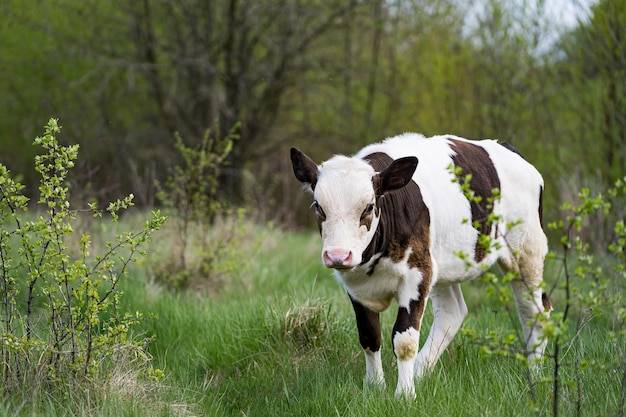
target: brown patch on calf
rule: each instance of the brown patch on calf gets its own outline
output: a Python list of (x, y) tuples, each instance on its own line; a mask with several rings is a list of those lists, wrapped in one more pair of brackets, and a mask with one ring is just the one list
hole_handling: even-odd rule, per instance
[(369, 232), (370, 228), (371, 229), (372, 220), (373, 220), (371, 216), (366, 217), (368, 218), (362, 218), (360, 222), (360, 226), (365, 226)]
[[(470, 188), (477, 196), (481, 198), (480, 202), (470, 201), (471, 217), (471, 223), (481, 235), (490, 235), (492, 225), (488, 222), (488, 218), (493, 209), (493, 206), (489, 207), (488, 199), (493, 196), (493, 189), (500, 189), (500, 183), (498, 175), (494, 165), (489, 155), (485, 149), (477, 145), (463, 141), (453, 139), (449, 139), (451, 145), (451, 149), (457, 153), (451, 157), (455, 165), (461, 168), (462, 172), (458, 179), (461, 180), (468, 174), (472, 175), (470, 183)], [(476, 262), (482, 261), (486, 255), (485, 249), (477, 239), (474, 258)]]
[[(403, 332), (412, 327), (419, 331), (426, 306), (426, 301), (429, 294), (432, 278), (432, 261), (429, 250), (428, 240), (413, 239), (410, 244), (411, 252), (408, 258), (408, 264), (410, 268), (418, 268), (422, 273), (422, 279), (418, 287), (418, 300), (410, 300), (409, 310), (403, 307), (399, 307), (398, 314), (391, 337), (398, 332)], [(405, 249), (401, 258), (397, 260), (400, 261), (404, 256)], [(397, 252), (396, 256), (400, 255)]]
[[(430, 243), (430, 217), (428, 209), (424, 203), (419, 186), (413, 180), (404, 187), (376, 196), (376, 205), (375, 209), (380, 216), (377, 232), (364, 253), (362, 263), (367, 263), (375, 254), (379, 253), (395, 262), (399, 262), (403, 259), (408, 248), (412, 248), (413, 252), (409, 258), (409, 265), (413, 268), (426, 268), (428, 273), (432, 272), (429, 249)], [(363, 157), (377, 172), (383, 172), (394, 160), (386, 154), (378, 152)], [(374, 189), (378, 189), (376, 182), (378, 177), (374, 176)], [(374, 264), (369, 272), (373, 273)]]
[[(399, 307), (392, 333), (392, 341), (395, 334), (404, 332), (410, 328), (420, 331), (421, 324), (425, 309), (429, 290), (428, 285), (424, 281), (419, 287), (419, 298), (416, 300), (410, 300), (409, 309), (405, 307)], [(427, 282), (431, 282), (429, 278)]]
[[(422, 274), (422, 280), (418, 288), (418, 299), (409, 301), (409, 309), (400, 306), (392, 334), (392, 338), (397, 332), (403, 332), (412, 327), (419, 331), (432, 281), (432, 261), (430, 251), (430, 212), (424, 203), (419, 186), (413, 180), (406, 186), (382, 195), (377, 195), (376, 209), (380, 211), (380, 219), (377, 232), (363, 255), (363, 263), (368, 262), (374, 254), (379, 253), (397, 263), (404, 261), (407, 251), (411, 250), (406, 261), (410, 268), (419, 270)], [(392, 163), (392, 158), (383, 153), (373, 153), (364, 158), (378, 173), (383, 171)], [(368, 274), (372, 275), (379, 260), (376, 260), (370, 267)], [(377, 184), (373, 185), (377, 190)]]

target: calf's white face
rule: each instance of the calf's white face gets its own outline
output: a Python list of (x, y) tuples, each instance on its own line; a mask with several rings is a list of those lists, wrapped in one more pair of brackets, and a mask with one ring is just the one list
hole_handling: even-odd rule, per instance
[(375, 172), (371, 165), (362, 159), (336, 156), (318, 166), (311, 159), (296, 148), (292, 148), (291, 153), (292, 164), (296, 178), (305, 184), (314, 197), (313, 205), (323, 242), (322, 253), (322, 261), (327, 267), (339, 269), (351, 269), (362, 263), (362, 256), (375, 234), (380, 218), (379, 202), (384, 193), (404, 186), (409, 183), (417, 165), (417, 157), (399, 158), (381, 173)]
[(326, 266), (340, 269), (345, 268), (351, 268), (361, 263), (362, 254), (366, 249), (374, 234), (379, 221), (378, 210), (375, 210), (376, 200), (372, 179), (375, 174), (374, 169), (364, 161), (352, 159), (342, 156), (336, 156), (320, 166), (317, 183), (314, 192), (314, 206), (323, 242), (322, 259)]

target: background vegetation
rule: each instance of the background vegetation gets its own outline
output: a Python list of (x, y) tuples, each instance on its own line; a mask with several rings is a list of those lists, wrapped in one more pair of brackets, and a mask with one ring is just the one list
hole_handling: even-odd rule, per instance
[[(7, 0), (0, 5), (0, 242), (2, 298), (2, 389), (0, 415), (405, 415), (624, 415), (626, 400), (626, 348), (624, 187), (626, 127), (625, 49), (626, 3), (622, 0), (599, 0), (588, 9), (574, 2), (579, 19), (560, 27), (553, 2), (488, 0), (471, 2), (453, 0), (245, 1), (27, 1)], [(389, 389), (374, 393), (363, 388), (363, 360), (349, 303), (319, 259), (319, 236), (294, 226), (312, 225), (307, 199), (293, 179), (286, 149), (296, 144), (320, 161), (335, 152), (351, 153), (365, 144), (405, 131), (503, 139), (517, 146), (544, 174), (547, 186), (546, 214), (553, 252), (547, 263), (546, 283), (556, 309), (545, 330), (550, 339), (543, 371), (532, 376), (523, 364), (519, 327), (504, 278), (491, 273), (464, 288), (471, 314), (434, 373), (419, 384), (415, 403), (393, 398), (394, 360), (389, 348), (383, 354)], [(61, 117), (63, 130), (52, 119), (39, 139), (41, 126), (50, 116)], [(390, 329), (394, 314), (383, 315), (385, 329)], [(113, 213), (113, 223), (92, 218)], [(121, 214), (134, 203), (140, 210)], [(145, 257), (137, 256), (152, 241)]]
[(84, 152), (74, 182), (83, 195), (107, 202), (133, 192), (140, 207), (156, 204), (154, 179), (165, 180), (168, 167), (177, 162), (174, 135), (177, 131), (189, 145), (200, 144), (205, 131), (217, 122), (225, 133), (240, 122), (239, 135), (220, 178), (220, 196), (258, 208), (258, 215), (292, 225), (302, 223), (302, 203), (291, 181), (286, 148), (296, 143), (320, 161), (337, 152), (353, 153), (363, 145), (407, 130), (429, 134), (452, 133), (472, 138), (500, 138), (515, 145), (544, 172), (547, 182), (548, 209), (555, 213), (559, 202), (570, 198), (581, 185), (608, 186), (625, 171), (626, 157), (621, 150), (626, 137), (625, 35), (626, 7), (624, 0), (603, 0), (591, 3), (564, 0), (560, 3), (541, 0), (484, 0), (472, 2), (453, 0), (367, 0), (298, 2), (290, 0), (251, 2), (240, 0), (132, 1), (116, 0), (103, 2), (67, 0), (51, 2), (8, 0), (0, 4), (0, 159), (22, 176), (30, 194), (36, 195), (36, 179), (30, 170), (33, 152), (30, 142), (44, 122), (53, 115), (68, 125), (60, 138), (63, 143), (80, 143)]

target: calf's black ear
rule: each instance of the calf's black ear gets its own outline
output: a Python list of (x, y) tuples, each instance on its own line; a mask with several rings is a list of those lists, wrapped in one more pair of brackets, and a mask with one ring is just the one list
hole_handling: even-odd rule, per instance
[(294, 174), (299, 181), (306, 184), (310, 184), (312, 190), (314, 189), (317, 181), (319, 169), (316, 163), (310, 158), (298, 149), (292, 146), (290, 153)]
[(405, 157), (394, 160), (385, 170), (378, 174), (375, 183), (378, 189), (376, 191), (379, 196), (385, 193), (385, 192), (401, 188), (408, 184), (410, 182), (418, 164), (418, 158), (411, 156), (409, 157)]

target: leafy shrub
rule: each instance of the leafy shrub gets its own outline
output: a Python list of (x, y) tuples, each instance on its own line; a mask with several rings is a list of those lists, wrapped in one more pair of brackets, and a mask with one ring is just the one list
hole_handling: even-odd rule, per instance
[[(583, 188), (579, 194), (579, 203), (567, 202), (561, 207), (566, 219), (549, 223), (549, 229), (561, 232), (561, 251), (552, 253), (551, 258), (562, 264), (563, 280), (555, 284), (555, 289), (564, 292), (563, 310), (555, 312), (544, 328), (544, 337), (553, 340), (553, 351), (549, 358), (552, 364), (553, 415), (557, 416), (562, 400), (567, 399), (575, 404), (577, 412), (581, 411), (583, 399), (581, 391), (580, 376), (586, 369), (608, 369), (622, 377), (620, 410), (616, 410), (616, 414), (623, 415), (626, 401), (626, 309), (623, 296), (626, 285), (626, 230), (623, 217), (613, 215), (613, 209), (623, 205), (626, 194), (626, 177), (604, 192), (592, 196), (589, 189)], [(612, 361), (600, 363), (581, 357), (580, 334), (593, 319), (598, 323), (602, 317), (608, 322), (607, 341), (615, 347), (617, 353)], [(594, 253), (592, 245), (586, 243), (581, 232), (585, 223), (601, 212), (607, 221), (613, 223), (613, 232), (604, 243), (604, 253)], [(564, 349), (573, 349), (575, 359), (571, 363), (564, 360)], [(567, 377), (563, 377), (562, 368), (571, 368)]]
[(223, 277), (245, 266), (245, 259), (241, 247), (246, 231), (244, 220), (245, 213), (243, 209), (232, 210), (218, 194), (218, 182), (234, 143), (238, 138), (236, 125), (223, 137), (218, 124), (215, 131), (207, 130), (198, 146), (192, 147), (185, 145), (181, 137), (176, 135), (175, 148), (182, 158), (182, 164), (171, 169), (164, 185), (157, 182), (157, 198), (165, 208), (173, 228), (174, 245), (170, 248), (171, 254), (165, 261), (157, 262), (155, 277), (172, 289), (184, 289), (198, 285), (214, 289), (221, 286)]
[(21, 388), (21, 392), (31, 392), (40, 388), (50, 388), (75, 385), (79, 382), (107, 377), (103, 370), (123, 357), (148, 365), (149, 357), (144, 350), (149, 339), (132, 336), (133, 326), (142, 318), (140, 314), (123, 314), (120, 304), (122, 294), (119, 288), (120, 280), (127, 274), (130, 263), (146, 253), (142, 250), (166, 219), (157, 212), (153, 212), (151, 219), (145, 222), (142, 230), (118, 234), (114, 242), (107, 242), (104, 253), (92, 255), (90, 235), (82, 234), (78, 239), (79, 253), (73, 257), (67, 243), (75, 236), (73, 226), (78, 216), (87, 214), (99, 219), (107, 212), (116, 223), (120, 212), (132, 206), (133, 195), (111, 203), (102, 211), (92, 204), (86, 209), (75, 210), (70, 206), (67, 176), (77, 160), (79, 145), (61, 146), (55, 137), (61, 130), (54, 118), (46, 126), (44, 135), (34, 141), (44, 152), (35, 158), (35, 169), (41, 176), (37, 206), (42, 210), (26, 217), (29, 199), (20, 193), (24, 187), (12, 179), (6, 167), (0, 163), (0, 352), (1, 362), (0, 373), (5, 391)]
[[(549, 317), (539, 315), (534, 319), (542, 322), (541, 340), (548, 340), (549, 344), (543, 359), (545, 369), (549, 370), (549, 376), (534, 373), (527, 367), (529, 402), (538, 416), (543, 414), (538, 393), (541, 385), (550, 387), (549, 394), (552, 415), (557, 416), (564, 406), (580, 415), (585, 406), (593, 407), (593, 400), (589, 401), (583, 394), (583, 373), (602, 370), (620, 376), (621, 388), (616, 388), (620, 399), (614, 414), (623, 415), (626, 401), (626, 309), (623, 296), (626, 285), (626, 226), (621, 214), (626, 196), (626, 177), (604, 192), (593, 196), (588, 188), (582, 188), (578, 195), (579, 202), (566, 202), (561, 208), (564, 219), (549, 223), (548, 228), (559, 236), (560, 251), (550, 251), (546, 264), (556, 262), (561, 272), (551, 287), (546, 289), (556, 308)], [(501, 276), (487, 269), (481, 279), (487, 286), (487, 296), (496, 298), (503, 304), (514, 330), (504, 335), (493, 330), (484, 335), (464, 326), (461, 333), (480, 346), (482, 354), (516, 358), (527, 366), (525, 339), (518, 327), (513, 294), (508, 284), (519, 277), (517, 272), (509, 272)], [(597, 323), (608, 323), (602, 343), (609, 343), (612, 350), (611, 360), (599, 362), (586, 356), (582, 334), (593, 320)], [(451, 170), (469, 201), (480, 202), (469, 186), (471, 175), (464, 175), (452, 166)], [(597, 224), (601, 217), (602, 223), (612, 223), (611, 233), (604, 233), (605, 240), (599, 245), (597, 235), (584, 230), (591, 223)], [(479, 240), (487, 254), (497, 244), (488, 236), (480, 235)], [(499, 190), (494, 190), (489, 206), (499, 199)], [(491, 213), (488, 222), (498, 221), (499, 217)], [(459, 257), (469, 263), (467, 254), (457, 253)], [(507, 230), (520, 223), (507, 224)], [(594, 240), (590, 244), (585, 239)]]

